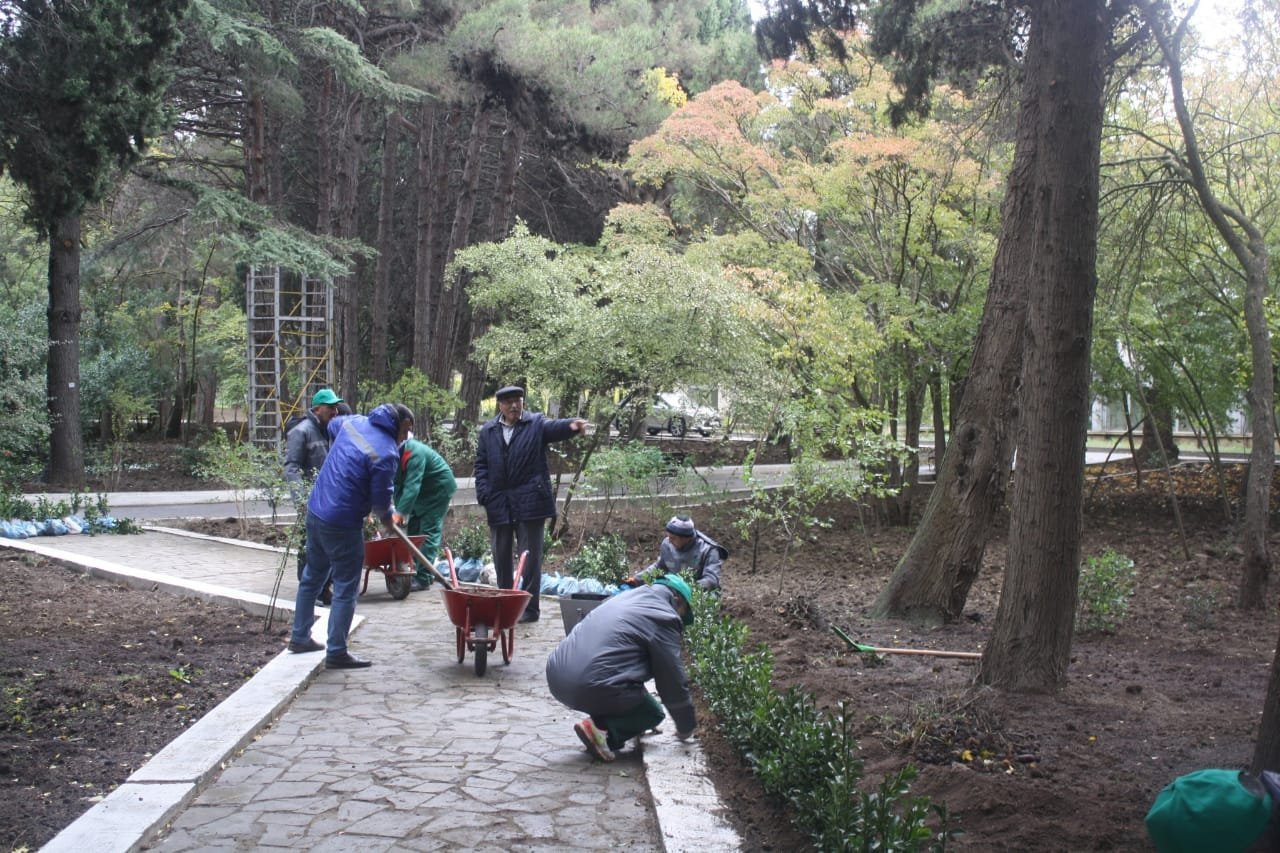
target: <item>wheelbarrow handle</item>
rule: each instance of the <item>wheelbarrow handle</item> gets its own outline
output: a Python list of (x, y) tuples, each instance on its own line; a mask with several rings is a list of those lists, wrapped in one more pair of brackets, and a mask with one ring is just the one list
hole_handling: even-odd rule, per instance
[(394, 533), (407, 545), (415, 557), (433, 574), (443, 583), (446, 588), (451, 590), (455, 588), (454, 584), (437, 570), (432, 562), (425, 557), (400, 526), (391, 521), (389, 526)]

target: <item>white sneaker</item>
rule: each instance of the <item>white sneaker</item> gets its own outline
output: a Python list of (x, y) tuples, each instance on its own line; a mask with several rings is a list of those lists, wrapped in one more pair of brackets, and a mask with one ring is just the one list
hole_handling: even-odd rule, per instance
[(588, 750), (599, 759), (606, 762), (613, 761), (615, 757), (614, 752), (608, 748), (606, 735), (595, 726), (589, 717), (574, 725), (575, 731)]

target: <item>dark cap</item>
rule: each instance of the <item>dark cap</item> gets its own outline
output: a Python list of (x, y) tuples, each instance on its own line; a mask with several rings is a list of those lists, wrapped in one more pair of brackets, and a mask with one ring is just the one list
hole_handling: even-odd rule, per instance
[(509, 385), (501, 388), (497, 391), (495, 396), (498, 401), (515, 397), (524, 397), (525, 392), (522, 387), (515, 385)]

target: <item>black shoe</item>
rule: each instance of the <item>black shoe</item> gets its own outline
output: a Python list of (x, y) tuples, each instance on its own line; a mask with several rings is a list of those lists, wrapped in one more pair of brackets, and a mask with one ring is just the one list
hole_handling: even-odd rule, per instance
[(330, 656), (326, 657), (326, 668), (331, 669), (351, 669), (366, 668), (372, 666), (372, 661), (367, 660), (354, 656), (349, 653), (344, 653), (337, 656)]
[(517, 621), (519, 623), (528, 623), (537, 622), (539, 619), (539, 612), (526, 610), (520, 616)]
[(288, 644), (288, 651), (292, 653), (307, 653), (321, 651), (325, 649), (325, 645), (310, 638), (301, 643), (292, 641)]

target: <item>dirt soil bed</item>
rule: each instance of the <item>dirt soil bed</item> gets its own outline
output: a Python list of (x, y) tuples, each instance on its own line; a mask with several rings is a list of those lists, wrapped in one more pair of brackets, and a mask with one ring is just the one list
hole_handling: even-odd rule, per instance
[(263, 619), (236, 609), (157, 591), (134, 590), (83, 574), (14, 549), (0, 548), (0, 710), (0, 842), (8, 849), (36, 849), (125, 780), (134, 771), (249, 678), (283, 648), (285, 634), (265, 635)]
[[(998, 524), (961, 621), (935, 630), (867, 619), (866, 612), (909, 541), (910, 530), (876, 526), (873, 512), (834, 507), (832, 526), (786, 559), (777, 537), (763, 539), (754, 572), (748, 546), (734, 538), (732, 504), (694, 511), (698, 525), (734, 551), (725, 570), (724, 609), (773, 650), (776, 684), (802, 687), (825, 709), (842, 703), (859, 730), (867, 789), (908, 761), (922, 771), (911, 791), (947, 805), (958, 837), (955, 850), (1149, 850), (1141, 820), (1156, 792), (1177, 775), (1202, 767), (1241, 767), (1249, 762), (1279, 628), (1274, 590), (1262, 611), (1245, 613), (1233, 607), (1241, 560), (1209, 470), (1187, 467), (1176, 474), (1186, 545), (1172, 517), (1162, 478), (1146, 477), (1142, 489), (1123, 471), (1089, 480), (1084, 554), (1115, 550), (1135, 560), (1139, 585), (1126, 618), (1114, 633), (1076, 633), (1067, 687), (1052, 695), (1012, 695), (973, 688), (974, 663), (944, 658), (863, 655), (849, 649), (830, 629), (835, 624), (860, 641), (884, 646), (980, 651), (992, 630), (1006, 550), (1006, 525)], [(131, 592), (0, 553), (13, 577), (0, 601), (5, 610), (0, 658), (5, 703), (2, 826), (15, 827), (9, 843), (38, 846), (213, 703), (195, 689), (236, 683), (280, 648), (282, 637), (263, 638), (259, 621), (161, 595)], [(788, 827), (785, 810), (761, 792), (743, 763), (715, 734), (713, 721), (705, 718), (701, 738), (715, 782), (750, 852), (805, 849), (805, 838)], [(661, 518), (633, 510), (607, 524), (629, 542), (631, 564), (639, 568), (657, 552)], [(599, 531), (601, 519), (580, 513), (548, 560), (549, 568)], [(186, 685), (168, 671), (182, 664), (203, 675)], [(214, 520), (201, 528), (236, 536), (238, 524)], [(111, 685), (108, 695), (85, 695), (91, 681)], [(70, 712), (83, 706), (93, 711), (73, 724)], [(101, 660), (101, 674), (87, 675), (82, 668)], [(1227, 494), (1239, 495), (1237, 470)]]

